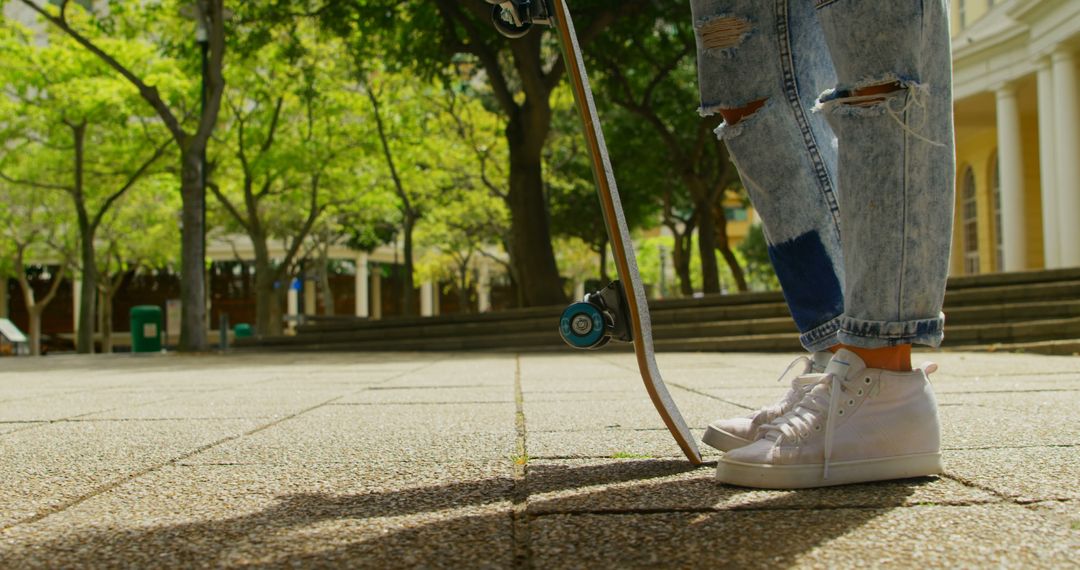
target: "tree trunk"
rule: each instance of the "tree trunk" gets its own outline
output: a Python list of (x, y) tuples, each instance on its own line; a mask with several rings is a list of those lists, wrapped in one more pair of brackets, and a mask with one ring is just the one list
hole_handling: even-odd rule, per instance
[(321, 248), (319, 264), (319, 288), (321, 293), (323, 305), (323, 314), (327, 316), (331, 316), (335, 315), (334, 297), (333, 292), (330, 286), (329, 273), (328, 247)]
[(201, 177), (201, 149), (191, 145), (183, 150), (181, 160), (182, 234), (181, 291), (181, 322), (180, 351), (206, 351), (208, 344), (207, 337), (204, 234), (203, 216), (205, 201)]
[(406, 213), (403, 230), (404, 234), (404, 247), (403, 251), (404, 261), (404, 267), (402, 283), (402, 304), (403, 316), (415, 316), (417, 312), (414, 294), (415, 287), (413, 274), (414, 270), (413, 249), (413, 233), (415, 221), (411, 213)]
[(716, 223), (716, 235), (717, 247), (724, 259), (726, 264), (734, 279), (738, 291), (743, 292), (748, 291), (748, 287), (743, 269), (741, 267), (731, 248), (727, 233), (727, 221), (722, 205), (718, 204), (713, 210), (713, 217)]
[(80, 260), (82, 268), (82, 281), (79, 293), (80, 303), (76, 336), (76, 352), (82, 354), (94, 353), (94, 328), (96, 303), (98, 292), (98, 274), (96, 264), (94, 244), (96, 228), (89, 218), (84, 201), (83, 186), (86, 122), (71, 124), (74, 154), (74, 189), (73, 196), (77, 212), (77, 217), (80, 236)]
[(44, 308), (43, 306), (37, 305), (38, 306), (28, 307), (30, 344), (30, 352), (31, 356), (41, 356), (41, 319)]
[(270, 260), (264, 242), (257, 241), (255, 247), (255, 286), (256, 308), (256, 333), (258, 337), (272, 336), (279, 333), (281, 327), (273, 327), (274, 317), (273, 305), (277, 298), (275, 287), (275, 276), (270, 266)]
[(282, 296), (287, 292), (290, 279), (287, 277), (283, 279), (283, 286), (276, 288), (271, 287), (270, 293), (266, 296), (269, 304), (269, 323), (268, 323), (270, 334), (274, 336), (279, 336), (283, 334), (284, 330), (282, 302)]
[(4, 275), (0, 275), (0, 318), (9, 318), (9, 278)]
[(457, 288), (460, 312), (464, 314), (471, 313), (468, 284), (468, 259), (466, 262), (459, 267), (459, 278), (456, 288)]
[(719, 271), (715, 253), (717, 248), (716, 237), (716, 230), (713, 217), (711, 200), (700, 201), (695, 204), (698, 214), (698, 248), (701, 264), (704, 293), (720, 293)]
[(690, 249), (688, 240), (684, 238), (690, 236), (676, 236), (672, 255), (674, 268), (679, 281), (680, 294), (685, 297), (692, 297), (694, 292), (690, 267)]
[(91, 226), (84, 228), (80, 227), (81, 238), (80, 251), (82, 270), (82, 280), (79, 294), (80, 298), (79, 319), (76, 334), (76, 352), (82, 354), (92, 354), (94, 350), (94, 325), (97, 306), (99, 274), (96, 267), (95, 252), (93, 244), (95, 231)]
[(553, 251), (542, 178), (542, 150), (550, 125), (550, 112), (523, 110), (520, 115), (529, 118), (527, 126), (523, 118), (513, 117), (507, 127), (510, 156), (510, 181), (507, 202), (511, 217), (511, 262), (517, 269), (517, 282), (525, 306), (539, 306), (563, 304), (567, 301)]

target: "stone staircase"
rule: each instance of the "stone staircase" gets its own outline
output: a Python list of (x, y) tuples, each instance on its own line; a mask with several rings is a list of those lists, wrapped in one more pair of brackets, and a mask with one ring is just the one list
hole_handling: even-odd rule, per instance
[[(1080, 268), (956, 277), (949, 280), (944, 309), (947, 321), (945, 350), (1020, 350), (1058, 354), (1080, 353)], [(299, 328), (296, 336), (241, 340), (235, 344), (238, 349), (314, 351), (521, 351), (568, 350), (556, 331), (562, 307), (543, 307), (484, 314), (392, 319), (375, 321), (350, 317), (315, 317)], [(780, 292), (728, 295), (712, 295), (694, 299), (659, 300), (650, 303), (655, 341), (659, 351), (799, 351), (798, 335)], [(608, 345), (604, 350), (630, 350), (629, 345)]]

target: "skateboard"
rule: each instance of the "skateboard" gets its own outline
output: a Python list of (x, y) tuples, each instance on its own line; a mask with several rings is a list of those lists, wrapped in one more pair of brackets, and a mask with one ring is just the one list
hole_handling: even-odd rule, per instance
[(582, 117), (603, 215), (619, 279), (599, 291), (587, 294), (583, 301), (572, 304), (562, 312), (559, 327), (560, 336), (571, 346), (580, 349), (597, 349), (612, 341), (632, 343), (640, 372), (649, 396), (669, 431), (692, 464), (701, 465), (702, 459), (697, 444), (663, 381), (656, 362), (648, 306), (643, 284), (637, 266), (636, 258), (579, 44), (569, 9), (564, 0), (487, 0), (492, 6), (492, 22), (502, 35), (512, 38), (522, 37), (536, 24), (550, 25), (556, 29), (577, 105)]

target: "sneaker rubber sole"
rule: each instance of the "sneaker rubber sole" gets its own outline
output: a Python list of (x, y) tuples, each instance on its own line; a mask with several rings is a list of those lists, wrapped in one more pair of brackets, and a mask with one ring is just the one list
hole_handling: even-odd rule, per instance
[(735, 435), (710, 425), (706, 430), (702, 438), (702, 442), (720, 451), (726, 452), (741, 447), (751, 444), (753, 441)]
[(716, 477), (721, 483), (745, 487), (775, 489), (794, 489), (840, 485), (876, 481), (900, 479), (937, 475), (944, 471), (940, 453), (926, 453), (865, 460), (829, 462), (829, 479), (823, 478), (823, 464), (787, 465), (775, 465), (744, 463), (721, 458), (718, 464)]

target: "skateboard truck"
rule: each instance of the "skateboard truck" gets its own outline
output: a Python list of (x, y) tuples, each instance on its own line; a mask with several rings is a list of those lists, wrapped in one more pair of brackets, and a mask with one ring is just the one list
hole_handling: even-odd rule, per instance
[(522, 37), (528, 33), (534, 23), (552, 25), (551, 13), (545, 0), (486, 0), (493, 5), (492, 16), (492, 21), (497, 31), (504, 36), (513, 39)]
[(612, 340), (623, 342), (633, 342), (633, 337), (629, 321), (628, 308), (623, 287), (620, 281), (616, 280), (601, 290), (586, 295), (583, 301), (571, 304), (563, 312), (560, 319), (560, 334), (564, 341), (572, 347), (580, 349), (598, 349)]

